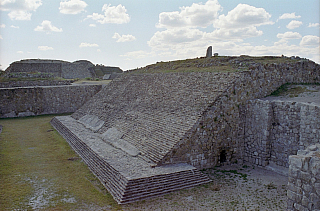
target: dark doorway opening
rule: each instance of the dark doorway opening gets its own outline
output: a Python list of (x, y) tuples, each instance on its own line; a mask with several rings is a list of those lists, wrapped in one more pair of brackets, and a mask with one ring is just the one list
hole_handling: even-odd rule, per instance
[(223, 149), (220, 153), (220, 163), (226, 162), (226, 151), (224, 150)]

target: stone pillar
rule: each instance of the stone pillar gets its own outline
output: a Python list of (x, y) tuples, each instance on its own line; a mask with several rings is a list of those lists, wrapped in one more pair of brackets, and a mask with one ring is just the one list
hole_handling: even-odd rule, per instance
[(212, 57), (212, 46), (209, 46), (207, 49), (206, 57), (208, 58)]
[(315, 145), (310, 146), (305, 150), (299, 150), (297, 155), (291, 155), (289, 158), (289, 176), (287, 196), (288, 197), (287, 206), (287, 210), (292, 211), (301, 210), (305, 211), (314, 210), (320, 210), (320, 143)]

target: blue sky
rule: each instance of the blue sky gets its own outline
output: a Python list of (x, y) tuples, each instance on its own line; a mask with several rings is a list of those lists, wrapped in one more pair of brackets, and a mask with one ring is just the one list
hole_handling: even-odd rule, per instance
[(319, 0), (270, 0), (266, 1), (248, 0), (210, 0), (206, 1), (188, 0), (181, 1), (171, 0), (97, 0), (65, 0), (61, 1), (27, 0), (0, 0), (0, 59), (1, 69), (5, 69), (14, 61), (31, 58), (50, 59), (58, 59), (72, 62), (81, 59), (85, 59), (97, 64), (103, 64), (109, 66), (118, 66), (124, 70), (140, 67), (159, 61), (163, 61), (192, 58), (204, 56), (209, 45), (213, 46), (213, 51), (223, 55), (239, 55), (243, 54), (255, 56), (262, 55), (274, 55), (299, 56), (320, 63), (319, 36), (320, 27), (319, 22)]

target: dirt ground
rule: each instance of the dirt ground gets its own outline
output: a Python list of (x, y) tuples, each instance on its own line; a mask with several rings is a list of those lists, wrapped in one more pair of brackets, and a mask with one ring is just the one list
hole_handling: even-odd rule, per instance
[(268, 170), (257, 167), (246, 165), (232, 165), (230, 166), (216, 167), (212, 169), (207, 169), (202, 172), (206, 174), (212, 179), (211, 183), (193, 188), (182, 190), (155, 198), (145, 200), (131, 204), (122, 206), (123, 210), (208, 210), (279, 210), (286, 210), (286, 199), (287, 177)]

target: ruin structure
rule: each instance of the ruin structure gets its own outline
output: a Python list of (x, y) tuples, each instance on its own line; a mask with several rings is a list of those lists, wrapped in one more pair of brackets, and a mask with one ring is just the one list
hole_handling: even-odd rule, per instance
[(59, 77), (67, 79), (73, 79), (80, 78), (78, 79), (87, 78), (101, 78), (106, 74), (118, 73), (122, 73), (122, 70), (118, 67), (111, 67), (100, 65), (94, 65), (89, 61), (85, 60), (81, 60), (73, 62), (69, 62), (60, 60), (31, 59), (30, 59), (26, 59), (28, 60), (23, 60), (14, 62), (6, 69), (5, 73), (5, 77), (32, 77), (38, 77), (42, 78), (55, 77)]
[[(290, 83), (320, 83), (320, 66), (314, 62), (296, 57), (290, 59), (283, 57), (264, 57), (259, 60), (247, 56), (233, 57), (214, 57), (210, 57), (192, 60), (188, 63), (178, 62), (161, 63), (120, 75), (106, 86), (72, 86), (68, 85), (58, 86), (19, 88), (0, 88), (0, 114), (4, 117), (33, 115), (51, 113), (74, 112), (71, 116), (56, 117), (52, 119), (51, 123), (79, 155), (119, 204), (123, 204), (167, 193), (176, 190), (210, 182), (211, 181), (198, 170), (226, 164), (247, 162), (263, 167), (271, 164), (289, 169), (288, 210), (320, 210), (319, 193), (320, 173), (318, 144), (320, 139), (320, 105), (309, 102), (301, 102), (261, 99), (269, 95), (283, 84)], [(177, 71), (182, 68), (218, 68), (223, 71), (214, 71), (160, 72), (161, 68)]]
[(311, 144), (319, 142), (320, 135), (319, 120), (319, 110), (318, 106), (301, 104), (263, 101), (255, 100), (268, 95), (285, 83), (320, 83), (320, 66), (308, 60), (298, 60), (293, 62), (264, 64), (250, 61), (245, 63), (241, 58), (231, 57), (228, 63), (246, 67), (240, 71), (224, 72), (205, 72), (138, 74), (126, 74), (114, 80), (71, 116), (53, 118), (52, 124), (81, 156), (90, 168), (110, 192), (118, 203), (127, 203), (167, 192), (208, 182), (207, 178), (200, 174), (197, 170), (223, 164), (249, 162), (256, 165), (266, 166), (272, 161), (280, 166), (288, 167), (288, 157)]
[(209, 46), (207, 49), (206, 57), (208, 57), (206, 58), (212, 57), (212, 46)]

